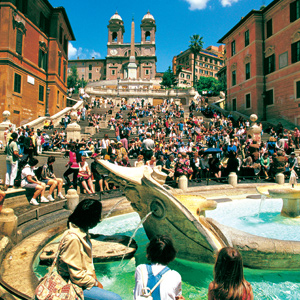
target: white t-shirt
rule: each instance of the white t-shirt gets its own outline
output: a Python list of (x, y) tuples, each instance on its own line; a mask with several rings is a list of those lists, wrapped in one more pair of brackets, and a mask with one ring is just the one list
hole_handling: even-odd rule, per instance
[(22, 171), (21, 174), (21, 187), (23, 187), (28, 183), (27, 178), (28, 175), (35, 176), (34, 170), (28, 165), (26, 165)]
[[(160, 298), (163, 300), (175, 300), (175, 297), (182, 294), (181, 275), (177, 271), (171, 270), (165, 273), (164, 278), (160, 284)], [(143, 286), (142, 271), (147, 285), (148, 279), (148, 275), (146, 265), (142, 264), (136, 268), (135, 277), (135, 283), (136, 281), (134, 292), (134, 300), (137, 296), (141, 295)], [(153, 275), (155, 276), (166, 267), (160, 264), (151, 264)]]

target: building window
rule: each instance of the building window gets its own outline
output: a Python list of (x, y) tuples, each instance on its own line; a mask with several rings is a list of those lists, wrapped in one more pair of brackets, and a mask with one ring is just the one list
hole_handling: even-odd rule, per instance
[(250, 63), (247, 63), (245, 66), (245, 76), (246, 80), (250, 79), (251, 76), (250, 71)]
[(115, 75), (115, 70), (112, 70), (111, 74), (114, 75)]
[(92, 65), (90, 63), (89, 68), (90, 72), (92, 69)]
[(283, 68), (287, 66), (288, 66), (288, 53), (287, 51), (279, 55), (279, 69)]
[(234, 56), (236, 53), (236, 46), (235, 41), (232, 41), (231, 44), (231, 56)]
[(45, 52), (41, 49), (39, 49), (39, 57), (38, 66), (46, 71), (47, 71), (47, 53)]
[(246, 109), (252, 108), (251, 107), (251, 95), (250, 94), (246, 94), (245, 99), (246, 105)]
[(41, 11), (40, 13), (40, 18), (39, 27), (41, 31), (47, 34), (49, 34), (49, 19), (45, 17), (45, 16)]
[(205, 71), (205, 75), (208, 75), (208, 71)]
[(265, 94), (265, 104), (268, 105), (273, 105), (274, 103), (273, 89), (266, 91)]
[(275, 71), (275, 54), (272, 54), (272, 55), (266, 58), (265, 59), (265, 73), (266, 75), (271, 73)]
[(66, 61), (64, 61), (64, 65), (63, 76), (63, 81), (66, 82), (66, 72), (67, 68)]
[(300, 41), (296, 41), (298, 42), (292, 44), (291, 47), (292, 59), (292, 63), (296, 63), (296, 62), (300, 61)]
[(290, 22), (294, 22), (296, 20), (300, 18), (300, 0), (297, 0), (291, 3), (290, 4)]
[(266, 33), (268, 39), (271, 35), (272, 37), (273, 32), (272, 19), (271, 19), (267, 21), (266, 24)]
[(58, 75), (60, 78), (61, 74), (61, 57), (59, 57), (58, 60)]
[(236, 98), (235, 98), (233, 99), (232, 100), (232, 111), (236, 111), (237, 109), (237, 105)]
[(60, 95), (59, 91), (57, 91), (57, 106), (59, 106), (59, 101)]
[(42, 101), (43, 103), (44, 99), (44, 86), (40, 85), (39, 86), (39, 101)]
[(91, 81), (92, 77), (92, 73), (89, 73), (89, 78)]
[(232, 71), (232, 86), (235, 86), (236, 84), (236, 71)]
[(21, 75), (20, 75), (16, 73), (15, 72), (14, 81), (14, 92), (15, 92), (20, 94), (21, 92), (21, 77), (22, 79)]
[(149, 75), (149, 69), (146, 69), (145, 72), (146, 75)]
[(22, 55), (23, 39), (23, 34), (21, 30), (17, 29), (16, 34), (16, 52), (20, 55)]
[(300, 99), (300, 81), (297, 81), (296, 84), (296, 99)]
[(24, 14), (27, 14), (28, 0), (16, 0), (16, 8)]
[(245, 46), (246, 48), (249, 44), (249, 30), (245, 31)]
[(202, 73), (203, 75), (203, 70), (201, 68), (200, 73)]
[(183, 73), (181, 73), (180, 76), (182, 78), (184, 78), (185, 77)]
[(213, 76), (213, 72), (210, 72), (210, 75)]
[(60, 44), (63, 44), (63, 29), (60, 25), (59, 32), (59, 40)]

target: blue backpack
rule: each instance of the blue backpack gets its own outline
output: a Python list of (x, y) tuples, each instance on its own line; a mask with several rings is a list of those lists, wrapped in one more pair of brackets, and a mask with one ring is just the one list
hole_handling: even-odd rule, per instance
[[(148, 278), (147, 287), (148, 288), (151, 290), (151, 295), (153, 299), (154, 300), (161, 300), (160, 295), (160, 283), (159, 285), (155, 287), (155, 286), (161, 279), (164, 274), (170, 270), (168, 267), (166, 267), (155, 276), (153, 274), (151, 265), (146, 265), (147, 270), (148, 274)], [(152, 288), (156, 287), (155, 288), (155, 289)]]

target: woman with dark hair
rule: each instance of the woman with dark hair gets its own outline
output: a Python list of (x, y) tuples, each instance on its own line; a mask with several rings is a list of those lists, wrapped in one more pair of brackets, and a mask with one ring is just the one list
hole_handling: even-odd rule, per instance
[(49, 158), (48, 156), (47, 162), (42, 168), (41, 175), (42, 183), (43, 181), (46, 185), (50, 186), (49, 193), (48, 197), (46, 198), (50, 201), (54, 201), (53, 194), (54, 191), (57, 186), (58, 194), (57, 196), (62, 200), (65, 199), (65, 198), (62, 193), (63, 182), (63, 178), (57, 178), (54, 173), (53, 169), (53, 165), (55, 161), (55, 157), (54, 156), (50, 156)]
[[(141, 264), (136, 268), (135, 277), (134, 299), (151, 291), (152, 289), (151, 295), (154, 300), (185, 300), (182, 295), (181, 278), (180, 274), (176, 271), (172, 270), (167, 267), (168, 264), (175, 259), (177, 252), (170, 237), (165, 235), (159, 235), (151, 239), (151, 240), (147, 247), (147, 259), (150, 260), (150, 264)], [(153, 290), (154, 286), (160, 281), (159, 285)]]
[(231, 247), (225, 247), (220, 250), (217, 257), (214, 269), (214, 281), (210, 282), (208, 293), (208, 300), (253, 300), (254, 298), (252, 288), (250, 283), (245, 280), (243, 273), (243, 264), (241, 255), (238, 250)]
[[(69, 167), (65, 173), (64, 172), (63, 176), (66, 181), (66, 182), (70, 189), (71, 188), (77, 189), (77, 178), (79, 170), (79, 164), (78, 164), (81, 160), (79, 152), (76, 149), (76, 144), (72, 142), (71, 147), (69, 153), (69, 161), (66, 165), (66, 167), (69, 166)], [(72, 173), (73, 175), (73, 184), (72, 186), (69, 177)]]
[(97, 280), (93, 263), (92, 252), (92, 244), (89, 235), (88, 230), (96, 226), (100, 222), (102, 210), (102, 203), (93, 199), (85, 199), (78, 204), (73, 213), (69, 216), (67, 225), (69, 226), (62, 239), (62, 245), (59, 252), (56, 267), (57, 267), (57, 271), (68, 283), (69, 279), (75, 287), (76, 291), (76, 286), (82, 288), (85, 300), (121, 300), (120, 296), (112, 292), (104, 290), (102, 284)]
[(14, 185), (14, 181), (17, 175), (18, 165), (18, 161), (22, 156), (19, 152), (18, 146), (17, 144), (18, 134), (15, 132), (13, 132), (10, 137), (10, 141), (6, 147), (6, 164), (7, 168), (5, 182), (6, 186), (13, 187)]

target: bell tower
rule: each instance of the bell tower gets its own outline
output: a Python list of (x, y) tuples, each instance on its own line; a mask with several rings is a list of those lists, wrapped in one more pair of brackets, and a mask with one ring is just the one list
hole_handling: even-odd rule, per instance
[(124, 24), (124, 23), (120, 15), (119, 15), (117, 11), (110, 19), (109, 21), (108, 30), (108, 45), (115, 44), (123, 44), (123, 36), (125, 31)]
[(146, 15), (143, 18), (140, 26), (141, 30), (141, 43), (144, 44), (155, 44), (155, 40), (156, 26), (154, 17), (151, 15), (149, 11), (148, 11)]

